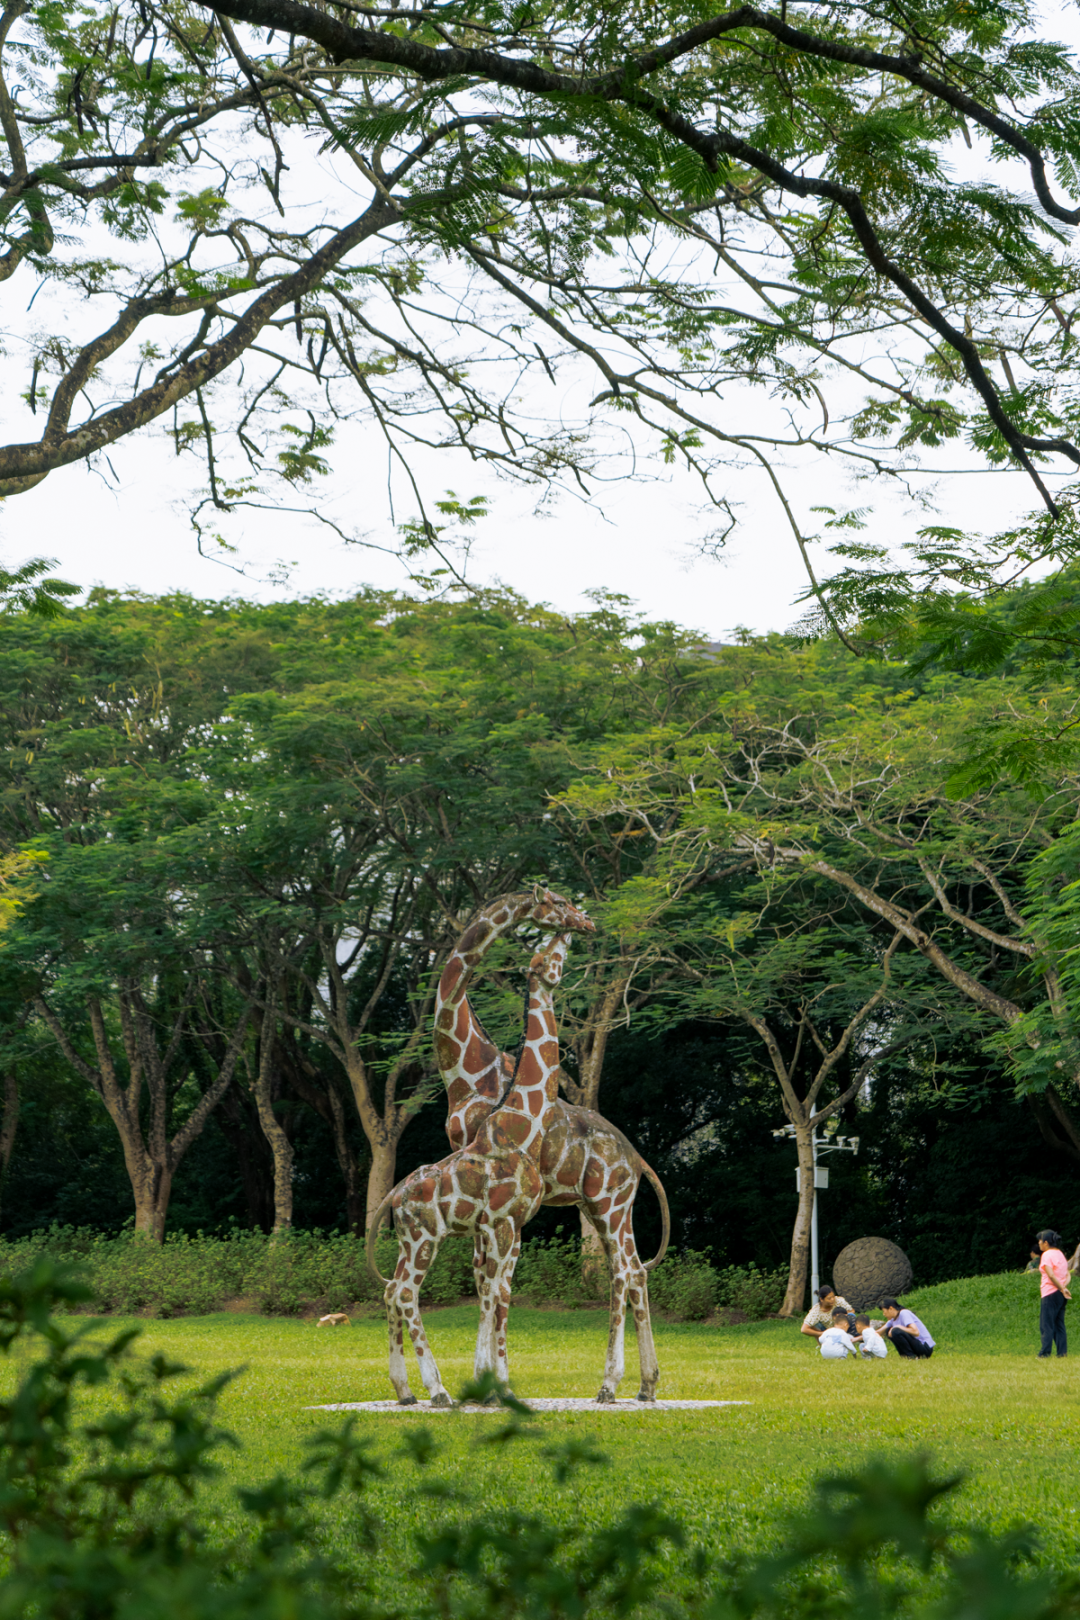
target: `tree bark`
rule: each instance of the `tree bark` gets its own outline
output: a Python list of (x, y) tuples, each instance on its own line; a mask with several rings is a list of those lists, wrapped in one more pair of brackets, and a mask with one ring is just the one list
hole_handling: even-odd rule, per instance
[(219, 1128), (228, 1141), (237, 1160), (247, 1214), (247, 1223), (250, 1228), (269, 1232), (273, 1222), (273, 1161), (252, 1102), (242, 1088), (236, 1087), (227, 1092), (222, 1100), (218, 1123)]
[[(560, 1070), (560, 1082), (568, 1100), (575, 1106), (599, 1112), (599, 1096), (607, 1044), (615, 1015), (622, 1002), (628, 980), (626, 974), (620, 974), (616, 981), (605, 989), (591, 1009), (585, 1026), (573, 1041), (579, 1078), (575, 1081), (565, 1070)], [(579, 1208), (583, 1280), (594, 1289), (607, 1274), (607, 1262), (599, 1236), (583, 1208)]]
[(286, 1133), (275, 1113), (273, 1105), (274, 1052), (276, 1041), (276, 1012), (273, 992), (268, 992), (261, 1020), (259, 1059), (253, 1088), (259, 1120), (273, 1157), (274, 1173), (274, 1237), (292, 1228), (293, 1192), (292, 1186), (293, 1149)]
[[(381, 1203), (395, 1185), (397, 1139), (386, 1139), (372, 1143), (372, 1160), (367, 1183), (365, 1230), (369, 1227)], [(385, 1215), (381, 1224), (387, 1224)]]
[(813, 1154), (811, 1142), (811, 1129), (802, 1123), (796, 1123), (795, 1135), (800, 1182), (799, 1200), (792, 1238), (788, 1284), (779, 1314), (786, 1318), (803, 1310), (806, 1294), (812, 1215), (815, 1193), (813, 1171)]

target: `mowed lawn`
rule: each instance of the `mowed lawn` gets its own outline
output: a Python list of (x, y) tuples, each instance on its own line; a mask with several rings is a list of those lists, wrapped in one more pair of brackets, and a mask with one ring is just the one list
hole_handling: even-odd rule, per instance
[[(826, 1362), (794, 1323), (774, 1321), (735, 1327), (657, 1323), (662, 1396), (747, 1403), (698, 1412), (544, 1414), (533, 1421), (541, 1439), (499, 1446), (479, 1444), (500, 1422), (498, 1415), (417, 1412), (357, 1415), (356, 1423), (390, 1467), (370, 1498), (386, 1529), (380, 1562), (410, 1564), (412, 1532), (446, 1512), (460, 1514), (474, 1507), (543, 1510), (587, 1529), (613, 1517), (632, 1501), (655, 1501), (683, 1521), (691, 1538), (712, 1547), (761, 1553), (774, 1541), (783, 1512), (803, 1505), (814, 1477), (846, 1469), (875, 1454), (925, 1451), (942, 1470), (965, 1470), (968, 1481), (954, 1514), (995, 1531), (1028, 1521), (1040, 1528), (1049, 1561), (1059, 1568), (1080, 1562), (1080, 1320), (1074, 1359), (1037, 1361), (1038, 1283), (1030, 1277), (1011, 1274), (926, 1288), (908, 1302), (927, 1322), (941, 1347), (930, 1361)], [(310, 1409), (328, 1403), (389, 1398), (384, 1323), (374, 1316), (342, 1328), (318, 1328), (309, 1322), (222, 1314), (143, 1324), (140, 1353), (162, 1351), (207, 1375), (229, 1366), (244, 1369), (220, 1400), (220, 1417), (243, 1447), (227, 1460), (227, 1475), (211, 1488), (218, 1523), (233, 1521), (235, 1486), (300, 1471), (307, 1438), (343, 1417)], [(593, 1396), (599, 1384), (606, 1341), (606, 1313), (594, 1311), (553, 1312), (514, 1308), (509, 1329), (513, 1384), (519, 1396)], [(426, 1311), (427, 1330), (451, 1391), (470, 1375), (477, 1309), (467, 1306)], [(446, 1503), (416, 1493), (417, 1468), (400, 1450), (405, 1426), (426, 1426), (443, 1447), (431, 1468), (454, 1489)], [(593, 1439), (611, 1465), (583, 1470), (565, 1487), (555, 1487), (541, 1449), (568, 1436)], [(341, 1502), (329, 1510), (343, 1545), (355, 1536), (354, 1514)], [(630, 1331), (623, 1396), (636, 1392), (636, 1346)]]

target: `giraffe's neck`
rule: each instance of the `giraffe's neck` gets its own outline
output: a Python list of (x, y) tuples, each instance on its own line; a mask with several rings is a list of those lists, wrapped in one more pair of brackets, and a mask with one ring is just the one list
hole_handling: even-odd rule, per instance
[(497, 1092), (501, 1072), (501, 1055), (470, 1006), (467, 993), (471, 980), (495, 940), (529, 916), (536, 901), (529, 893), (502, 896), (485, 907), (469, 925), (452, 953), (440, 978), (436, 999), (434, 1044), (436, 1059), (443, 1082), (468, 1098), (481, 1089)]
[(559, 1047), (552, 988), (536, 975), (530, 975), (528, 1011), (524, 1045), (510, 1090), (487, 1123), (528, 1157), (539, 1160), (544, 1136), (550, 1125), (558, 1094)]

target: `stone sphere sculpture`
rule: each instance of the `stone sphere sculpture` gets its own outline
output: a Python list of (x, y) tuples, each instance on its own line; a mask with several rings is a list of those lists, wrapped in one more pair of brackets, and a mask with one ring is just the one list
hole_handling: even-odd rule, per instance
[(866, 1237), (847, 1245), (837, 1257), (833, 1267), (832, 1280), (838, 1294), (849, 1302), (853, 1309), (863, 1311), (879, 1306), (884, 1297), (900, 1297), (910, 1289), (913, 1279), (912, 1266), (904, 1253), (895, 1243), (880, 1237)]

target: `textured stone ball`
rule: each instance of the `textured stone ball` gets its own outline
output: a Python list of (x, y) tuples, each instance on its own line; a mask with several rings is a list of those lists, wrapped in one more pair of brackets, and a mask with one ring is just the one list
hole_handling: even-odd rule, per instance
[(855, 1309), (864, 1311), (879, 1306), (884, 1297), (900, 1297), (911, 1288), (913, 1273), (909, 1260), (897, 1245), (881, 1237), (865, 1237), (846, 1246), (837, 1257), (833, 1269), (832, 1280), (837, 1293)]

